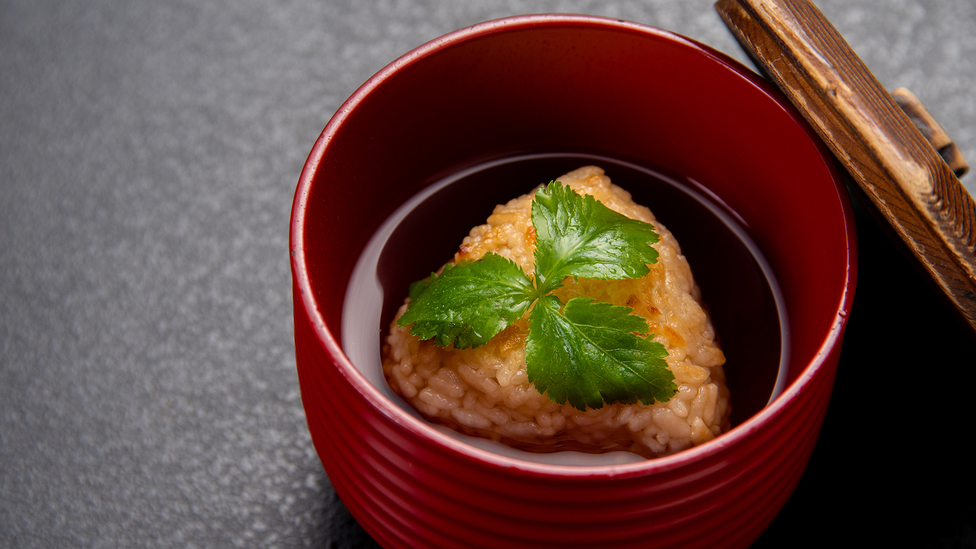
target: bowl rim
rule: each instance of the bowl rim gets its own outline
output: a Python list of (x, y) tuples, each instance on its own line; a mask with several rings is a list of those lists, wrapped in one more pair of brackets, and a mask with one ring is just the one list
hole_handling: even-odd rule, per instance
[[(786, 386), (778, 397), (742, 423), (712, 440), (666, 456), (623, 464), (580, 465), (546, 464), (500, 455), (457, 440), (435, 428), (432, 424), (405, 412), (368, 381), (351, 362), (326, 324), (315, 300), (305, 262), (305, 218), (312, 181), (329, 142), (352, 112), (373, 90), (402, 69), (445, 47), (507, 30), (538, 26), (574, 25), (616, 29), (650, 35), (690, 48), (733, 71), (781, 104), (789, 101), (777, 97), (777, 91), (757, 74), (730, 57), (706, 45), (676, 33), (644, 24), (599, 16), (551, 13), (513, 16), (487, 21), (459, 29), (429, 41), (397, 58), (366, 81), (336, 111), (315, 142), (302, 169), (292, 207), (289, 242), (293, 284), (316, 337), (341, 374), (369, 404), (416, 437), (438, 445), (463, 458), (519, 474), (548, 476), (554, 478), (624, 478), (662, 473), (706, 459), (750, 436), (790, 404), (814, 379), (840, 341), (852, 306), (856, 277), (856, 241), (852, 241), (854, 221), (850, 203), (839, 199), (844, 212), (847, 260), (843, 294), (831, 313), (832, 323), (813, 357), (794, 381)], [(791, 105), (786, 105), (803, 126), (827, 159), (831, 157), (822, 142)], [(841, 180), (835, 163), (827, 163), (836, 181)]]

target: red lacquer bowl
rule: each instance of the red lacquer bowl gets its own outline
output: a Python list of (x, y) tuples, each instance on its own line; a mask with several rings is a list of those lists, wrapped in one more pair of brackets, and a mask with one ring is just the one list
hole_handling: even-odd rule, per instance
[[(831, 156), (780, 93), (734, 60), (688, 39), (638, 24), (585, 16), (537, 15), (488, 22), (444, 36), (405, 55), (371, 78), (340, 108), (316, 142), (301, 175), (292, 212), (291, 247), (297, 363), (303, 401), (312, 438), (335, 490), (363, 527), (385, 547), (742, 547), (755, 540), (774, 518), (800, 479), (817, 438), (829, 398), (856, 276), (854, 227), (847, 197)], [(733, 408), (741, 412), (730, 432), (697, 447), (653, 460), (570, 463), (492, 451), (426, 423), (391, 395), (374, 360), (350, 359), (346, 342), (364, 340), (379, 348), (381, 325), (389, 319), (389, 302), (371, 330), (348, 322), (349, 315), (376, 305), (347, 295), (352, 282), (363, 282), (357, 264), (374, 235), (392, 214), (430, 186), (456, 174), (521, 155), (580, 155), (676, 176), (735, 223), (761, 256), (778, 287), (780, 325), (789, 329), (782, 352), (781, 389), (771, 401), (766, 387), (758, 398), (733, 386)], [(778, 340), (738, 346), (741, 364), (728, 374), (744, 386), (752, 374), (748, 353), (780, 348)], [(755, 329), (743, 306), (721, 312), (737, 338), (747, 338)], [(408, 270), (432, 271), (451, 256), (438, 251), (427, 265), (386, 266), (390, 276), (409, 283)], [(712, 289), (712, 308), (742, 288)], [(421, 233), (440, 235), (435, 213)], [(486, 204), (474, 216), (483, 220), (494, 204)], [(457, 245), (468, 229), (447, 238)], [(398, 306), (404, 295), (387, 298)]]

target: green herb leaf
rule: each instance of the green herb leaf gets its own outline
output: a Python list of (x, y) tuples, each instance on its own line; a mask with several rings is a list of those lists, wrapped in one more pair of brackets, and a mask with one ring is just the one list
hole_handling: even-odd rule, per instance
[(558, 404), (568, 402), (578, 409), (602, 407), (605, 403), (669, 401), (677, 389), (666, 363), (667, 351), (661, 344), (640, 336), (648, 331), (647, 322), (628, 307), (602, 303), (586, 297), (573, 298), (564, 306), (552, 293), (567, 276), (609, 280), (642, 277), (649, 272), (647, 264), (657, 262), (658, 253), (650, 245), (659, 240), (653, 226), (612, 211), (591, 196), (582, 196), (557, 181), (538, 191), (532, 206), (532, 221), (536, 233), (535, 282), (513, 262), (491, 252), (476, 261), (464, 261), (411, 286), (409, 308), (397, 321), (400, 326), (413, 325), (409, 333), (443, 347), (453, 344), (457, 348), (476, 347), (487, 343), (492, 337), (531, 310), (526, 352), (527, 375), (536, 388)]
[(650, 272), (647, 265), (657, 262), (658, 253), (651, 245), (660, 239), (651, 224), (629, 218), (610, 209), (589, 195), (583, 196), (556, 181), (537, 191), (532, 207), (532, 221), (537, 236), (536, 249), (536, 276), (542, 295), (558, 287), (567, 276), (601, 279), (616, 279), (639, 278)]
[(485, 344), (495, 335), (523, 315), (537, 297), (532, 282), (515, 263), (497, 254), (490, 252), (478, 261), (464, 261), (456, 265), (447, 265), (439, 276), (431, 275), (426, 286), (415, 283), (411, 288), (412, 299), (407, 311), (397, 320), (402, 327), (413, 324), (410, 333), (422, 339), (434, 339), (436, 345), (445, 347), (453, 343), (456, 348), (476, 347)]
[(632, 314), (629, 307), (618, 306), (584, 297), (571, 298), (560, 315), (561, 304), (555, 296), (546, 295), (531, 312), (526, 354), (527, 375), (538, 390), (557, 403), (569, 402), (576, 409), (599, 408), (606, 403), (618, 402), (627, 404), (639, 401), (645, 404), (669, 400), (677, 390), (673, 376), (665, 361), (668, 353), (662, 344), (636, 334), (647, 333), (648, 327), (644, 318)]

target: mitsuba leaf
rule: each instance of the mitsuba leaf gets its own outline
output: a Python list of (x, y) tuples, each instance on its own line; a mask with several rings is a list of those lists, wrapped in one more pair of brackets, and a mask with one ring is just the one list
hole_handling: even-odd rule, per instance
[(534, 284), (515, 263), (497, 254), (490, 252), (477, 261), (463, 261), (455, 265), (447, 265), (439, 275), (431, 275), (426, 285), (414, 284), (411, 288), (411, 300), (408, 310), (396, 321), (401, 327), (413, 324), (410, 333), (422, 339), (433, 339), (436, 345), (444, 347), (452, 344), (457, 348), (477, 347), (486, 343), (495, 335), (523, 315), (536, 298)]
[(436, 346), (479, 347), (530, 310), (526, 354), (527, 375), (536, 388), (557, 403), (569, 403), (577, 409), (596, 408), (612, 402), (649, 404), (670, 399), (678, 389), (664, 359), (668, 354), (664, 346), (643, 335), (648, 331), (647, 322), (628, 308), (579, 296), (564, 304), (552, 293), (568, 276), (608, 280), (644, 277), (649, 271), (647, 264), (656, 263), (658, 254), (650, 245), (659, 240), (653, 226), (612, 211), (591, 196), (583, 196), (555, 181), (538, 191), (532, 206), (532, 220), (536, 235), (535, 280), (530, 279), (515, 263), (492, 252), (475, 261), (462, 261), (411, 285), (409, 309), (396, 321), (401, 326), (412, 325), (410, 333), (422, 339), (433, 339)]
[(649, 330), (643, 317), (632, 314), (629, 307), (617, 306), (584, 297), (571, 299), (560, 314), (561, 303), (554, 295), (542, 297), (531, 313), (526, 353), (527, 376), (540, 392), (546, 393), (551, 400), (558, 403), (568, 402), (576, 409), (599, 408), (606, 403), (618, 402), (627, 404), (639, 401), (645, 404), (669, 400), (678, 389), (664, 359), (669, 355), (661, 343), (639, 336)]
[(629, 218), (608, 208), (590, 195), (581, 196), (569, 187), (555, 181), (537, 191), (532, 207), (532, 221), (537, 236), (535, 258), (536, 276), (542, 295), (558, 287), (567, 276), (601, 279), (617, 279), (640, 278), (649, 272), (647, 265), (657, 262), (658, 252), (650, 246), (660, 239), (651, 224)]

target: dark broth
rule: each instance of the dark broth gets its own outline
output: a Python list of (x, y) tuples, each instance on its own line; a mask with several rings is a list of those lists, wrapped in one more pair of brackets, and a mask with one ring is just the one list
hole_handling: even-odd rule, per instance
[(724, 367), (731, 395), (733, 427), (756, 414), (781, 390), (790, 347), (786, 315), (775, 280), (762, 255), (736, 217), (691, 181), (603, 157), (564, 154), (521, 156), (478, 166), (432, 186), (398, 211), (376, 235), (360, 259), (349, 286), (343, 314), (343, 349), (371, 382), (394, 399), (380, 371), (379, 350), (397, 309), (402, 305), (411, 282), (425, 277), (452, 258), (464, 236), (475, 226), (484, 223), (496, 205), (530, 192), (533, 188), (581, 166), (592, 164), (602, 167), (613, 182), (631, 193), (636, 203), (649, 207), (659, 221), (673, 233), (689, 262), (727, 360)]

